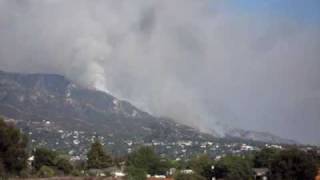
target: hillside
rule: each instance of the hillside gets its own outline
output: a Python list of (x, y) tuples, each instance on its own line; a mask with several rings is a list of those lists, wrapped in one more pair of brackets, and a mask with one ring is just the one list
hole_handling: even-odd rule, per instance
[[(83, 154), (93, 138), (98, 137), (108, 146), (113, 153), (117, 154), (121, 154), (129, 152), (136, 146), (143, 145), (152, 145), (159, 146), (158, 151), (165, 153), (175, 157), (180, 156), (186, 156), (198, 151), (203, 152), (211, 149), (213, 154), (217, 152), (212, 150), (214, 143), (235, 142), (241, 143), (242, 141), (251, 140), (259, 141), (260, 139), (254, 139), (234, 133), (227, 138), (221, 139), (216, 138), (211, 135), (202, 133), (191, 127), (177, 123), (172, 120), (167, 118), (155, 117), (135, 107), (128, 102), (120, 100), (104, 92), (99, 91), (80, 86), (59, 75), (41, 74), (24, 74), (0, 72), (0, 114), (9, 119), (13, 119), (21, 129), (30, 135), (31, 143), (38, 145), (45, 145), (54, 148), (66, 150), (71, 154)], [(286, 141), (278, 141), (275, 136), (273, 140), (276, 143), (285, 143)], [(217, 148), (222, 145), (216, 144)], [(230, 151), (234, 149), (229, 148)]]

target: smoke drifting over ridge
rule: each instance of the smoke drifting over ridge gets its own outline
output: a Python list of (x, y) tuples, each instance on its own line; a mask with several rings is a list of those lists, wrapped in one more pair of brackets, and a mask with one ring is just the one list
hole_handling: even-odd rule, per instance
[(115, 0), (0, 0), (0, 70), (26, 72), (40, 72), (61, 74), (77, 82), (110, 92), (118, 97), (128, 99), (135, 104), (157, 115), (169, 116), (177, 120), (197, 127), (205, 131), (212, 129), (223, 133), (223, 127), (228, 126), (261, 131), (269, 131), (285, 137), (293, 138), (303, 142), (320, 144), (318, 132), (320, 125), (320, 33), (319, 24), (310, 24), (290, 18), (269, 15), (253, 16), (236, 12), (223, 1), (169, 0), (137, 0), (133, 1)]

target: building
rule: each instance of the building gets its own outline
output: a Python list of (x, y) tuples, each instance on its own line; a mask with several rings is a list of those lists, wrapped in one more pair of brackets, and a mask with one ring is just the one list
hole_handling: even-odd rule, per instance
[(266, 180), (268, 179), (268, 175), (269, 169), (267, 168), (255, 168), (253, 170), (254, 172), (254, 176), (255, 180)]
[(175, 180), (172, 178), (163, 178), (155, 177), (151, 177), (146, 180)]

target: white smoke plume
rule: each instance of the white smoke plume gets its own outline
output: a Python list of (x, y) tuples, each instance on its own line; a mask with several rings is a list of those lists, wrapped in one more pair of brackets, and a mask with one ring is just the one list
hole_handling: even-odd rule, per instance
[(0, 69), (8, 71), (36, 73), (54, 73), (64, 75), (73, 81), (111, 93), (121, 98), (128, 99), (136, 105), (159, 116), (169, 116), (178, 121), (195, 126), (204, 131), (214, 130), (223, 133), (223, 127), (228, 126), (261, 131), (268, 131), (287, 137), (310, 143), (319, 143), (318, 134), (320, 123), (320, 50), (320, 36), (319, 25), (304, 23), (291, 18), (268, 15), (256, 17), (237, 13), (223, 1), (197, 0), (68, 0), (0, 0)]

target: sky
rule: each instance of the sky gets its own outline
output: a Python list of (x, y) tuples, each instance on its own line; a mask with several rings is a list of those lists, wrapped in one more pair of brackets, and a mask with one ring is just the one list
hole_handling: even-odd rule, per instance
[(263, 0), (259, 1), (245, 0), (230, 0), (228, 5), (233, 7), (235, 9), (240, 13), (246, 13), (252, 15), (258, 15), (256, 16), (267, 15), (276, 16), (282, 18), (289, 18), (293, 20), (308, 23), (319, 23), (320, 15), (319, 6), (320, 8), (320, 2), (317, 0), (308, 0), (304, 1), (296, 0)]
[(160, 0), (32, 0), (0, 0), (0, 70), (29, 73), (51, 73), (60, 74), (82, 85), (95, 87), (131, 102), (142, 109), (158, 116), (168, 116), (178, 121), (195, 127), (205, 132), (213, 132), (223, 135), (229, 128), (239, 128), (273, 133), (282, 137), (298, 140), (303, 143), (320, 144), (319, 128), (320, 124), (320, 17), (320, 0), (263, 0), (259, 1), (247, 0)]

